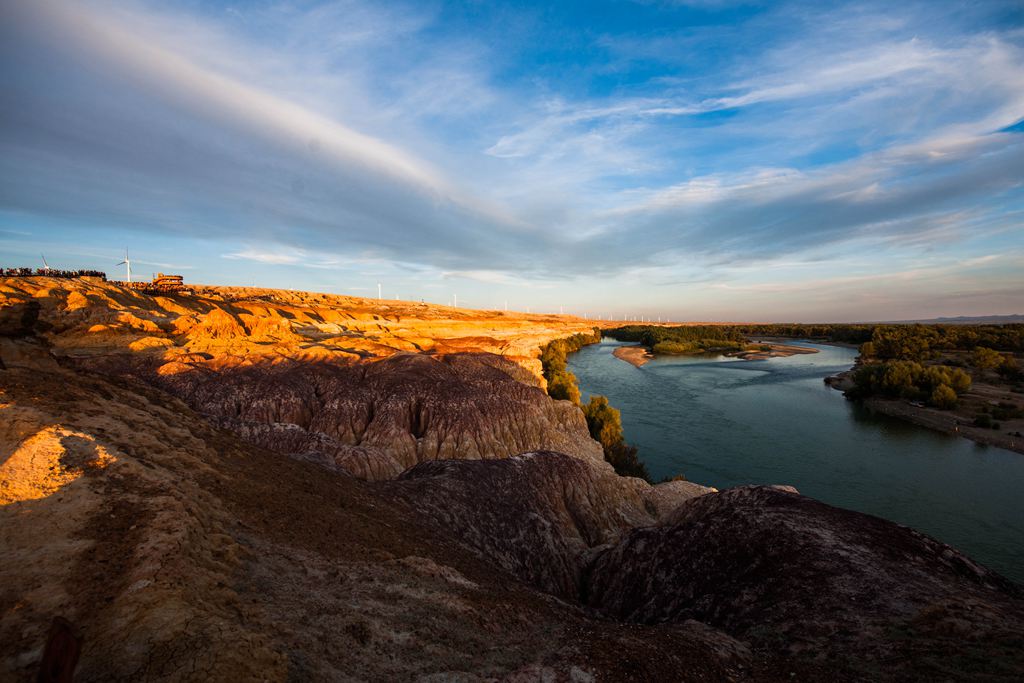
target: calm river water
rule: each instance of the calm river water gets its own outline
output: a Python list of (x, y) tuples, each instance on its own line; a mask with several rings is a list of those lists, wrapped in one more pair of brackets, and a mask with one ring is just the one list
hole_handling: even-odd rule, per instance
[(621, 412), (626, 439), (638, 449), (654, 480), (681, 473), (691, 481), (723, 488), (749, 483), (794, 485), (804, 494), (834, 505), (880, 516), (919, 529), (955, 547), (1017, 582), (1024, 583), (1024, 455), (950, 436), (867, 411), (823, 384), (824, 377), (853, 366), (856, 350), (802, 342), (820, 353), (757, 361), (717, 357), (660, 357), (639, 368), (614, 358), (611, 351), (622, 343), (608, 340), (584, 348), (569, 358), (569, 368), (577, 377), (585, 401), (591, 393), (605, 395)]

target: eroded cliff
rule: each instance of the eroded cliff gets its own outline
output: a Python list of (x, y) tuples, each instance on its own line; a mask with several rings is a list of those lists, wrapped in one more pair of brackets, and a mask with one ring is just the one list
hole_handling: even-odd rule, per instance
[(78, 680), (421, 680), (425, 681), (1018, 680), (1024, 673), (1024, 609), (1019, 588), (939, 542), (889, 522), (824, 505), (791, 492), (754, 486), (717, 493), (686, 481), (651, 485), (615, 475), (588, 436), (577, 407), (550, 400), (537, 385), (533, 344), (576, 331), (583, 321), (483, 319), (438, 323), (428, 309), (407, 328), (441, 325), (408, 348), (373, 305), (292, 293), (202, 291), (197, 298), (159, 299), (95, 284), (0, 282), (0, 509), (0, 671), (12, 679), (33, 679), (52, 618), (65, 616), (84, 640)]
[(545, 396), (538, 358), (538, 347), (554, 338), (593, 328), (584, 321), (562, 317), (468, 311), (449, 307), (271, 290), (198, 288), (195, 296), (151, 296), (101, 283), (43, 278), (10, 278), (0, 284), (5, 324), (12, 334), (35, 334), (57, 357), (105, 374), (131, 377), (167, 391), (257, 445), (319, 462), (366, 479), (391, 478), (420, 461), (453, 458), (497, 458), (537, 449), (555, 450), (600, 463), (603, 459), (600, 446), (588, 438), (581, 412), (565, 402), (552, 402)]

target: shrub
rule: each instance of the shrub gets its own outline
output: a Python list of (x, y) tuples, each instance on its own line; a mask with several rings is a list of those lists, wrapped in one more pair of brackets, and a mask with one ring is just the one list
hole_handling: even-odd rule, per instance
[(968, 391), (971, 385), (971, 377), (961, 369), (947, 366), (924, 366), (914, 361), (903, 361), (897, 360), (880, 363), (868, 363), (858, 368), (853, 376), (857, 389), (852, 393), (855, 398), (877, 394), (913, 400), (929, 398), (939, 386), (946, 386), (958, 396)]
[(591, 436), (602, 445), (605, 458), (619, 475), (637, 477), (650, 481), (649, 474), (644, 464), (639, 460), (636, 448), (625, 443), (621, 423), (621, 412), (609, 404), (608, 399), (603, 396), (593, 396), (583, 410)]
[[(602, 396), (592, 396), (588, 404), (582, 407), (591, 437), (601, 443), (605, 458), (619, 475), (638, 477), (651, 481), (645, 466), (639, 459), (636, 448), (625, 443), (622, 429), (620, 412), (609, 404), (608, 399)], [(578, 350), (587, 344), (600, 342), (601, 334), (596, 328), (592, 334), (577, 334), (565, 339), (555, 340), (541, 348), (540, 358), (544, 376), (548, 384), (548, 393), (553, 399), (570, 401), (580, 406), (581, 397), (576, 378), (567, 368), (567, 354)]]
[(1002, 358), (1001, 365), (996, 369), (1000, 376), (1009, 381), (1016, 381), (1020, 379), (1024, 376), (1016, 359), (1011, 355), (1007, 355)]
[(702, 349), (699, 344), (695, 342), (685, 342), (663, 341), (656, 344), (652, 347), (652, 352), (656, 354), (661, 354), (676, 355), (698, 352)]
[(950, 409), (956, 406), (958, 399), (956, 392), (952, 388), (945, 384), (939, 384), (933, 391), (930, 398), (930, 402), (935, 406), (942, 409)]
[(981, 346), (977, 346), (972, 352), (971, 357), (972, 364), (979, 369), (993, 369), (999, 367), (1003, 362), (1003, 355), (992, 349)]
[(571, 373), (566, 372), (553, 377), (549, 383), (548, 388), (548, 392), (551, 397), (557, 400), (568, 400), (579, 406), (581, 398), (575, 376)]

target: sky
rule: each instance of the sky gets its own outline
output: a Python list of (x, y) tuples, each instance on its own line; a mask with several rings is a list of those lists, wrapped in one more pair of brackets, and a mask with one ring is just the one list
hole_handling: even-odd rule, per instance
[(121, 279), (126, 248), (137, 278), (170, 271), (198, 283), (276, 287), (367, 296), (409, 299), (479, 308), (706, 321), (859, 321), (1024, 313), (1024, 3), (1007, 2), (731, 2), (727, 0), (581, 2), (375, 1), (202, 2), (198, 0), (1, 0), (0, 5), (0, 265), (72, 268), (96, 268)]

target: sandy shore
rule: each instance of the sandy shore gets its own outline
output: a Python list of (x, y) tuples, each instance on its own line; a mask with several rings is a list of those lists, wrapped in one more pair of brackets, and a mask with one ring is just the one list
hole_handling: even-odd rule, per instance
[[(846, 348), (859, 349), (860, 344), (811, 338), (802, 338), (801, 341), (805, 341), (816, 344), (841, 347)], [(770, 343), (777, 343), (786, 344), (795, 340), (791, 337), (779, 337), (766, 336), (762, 337), (758, 337), (756, 341), (762, 341)]]
[(762, 360), (777, 357), (787, 357), (795, 355), (819, 353), (818, 349), (804, 347), (777, 343), (768, 343), (760, 346), (771, 346), (770, 351), (758, 350), (734, 352), (726, 354), (731, 357), (736, 357), (748, 360)]
[[(745, 360), (762, 360), (777, 357), (786, 357), (794, 355), (818, 353), (817, 349), (777, 343), (766, 343), (761, 346), (771, 346), (770, 350), (751, 350), (728, 352), (721, 351), (725, 356), (741, 358)], [(614, 356), (637, 367), (641, 367), (655, 357), (646, 347), (639, 345), (618, 347), (613, 352)], [(713, 349), (702, 353), (714, 353)], [(680, 354), (684, 355), (701, 355), (699, 354)]]
[(641, 367), (648, 362), (654, 357), (644, 346), (636, 345), (638, 346), (624, 346), (616, 348), (613, 352), (614, 356), (637, 367)]

